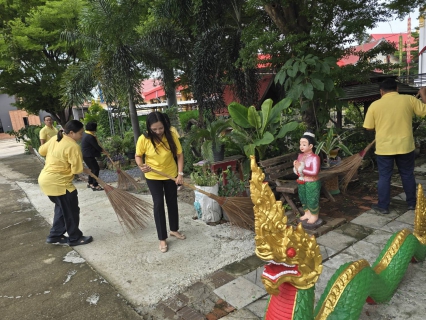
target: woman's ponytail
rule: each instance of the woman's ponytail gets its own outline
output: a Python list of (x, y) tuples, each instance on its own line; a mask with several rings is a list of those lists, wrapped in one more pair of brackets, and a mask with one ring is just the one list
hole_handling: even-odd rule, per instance
[(63, 137), (63, 130), (62, 129), (58, 131), (57, 136), (57, 142), (61, 141), (61, 140)]

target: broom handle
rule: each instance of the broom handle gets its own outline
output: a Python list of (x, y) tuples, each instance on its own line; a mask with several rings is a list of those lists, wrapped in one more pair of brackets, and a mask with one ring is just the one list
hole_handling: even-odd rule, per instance
[[(194, 185), (183, 182), (183, 185), (201, 193), (216, 200), (214, 196), (217, 196), (210, 193), (196, 187)], [(167, 174), (156, 170), (151, 168), (151, 172), (158, 174), (173, 180), (174, 181), (178, 180), (177, 179)]]

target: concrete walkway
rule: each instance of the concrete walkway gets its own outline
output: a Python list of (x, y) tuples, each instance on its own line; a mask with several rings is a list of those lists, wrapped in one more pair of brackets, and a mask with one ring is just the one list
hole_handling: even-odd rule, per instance
[[(263, 319), (268, 297), (260, 280), (264, 264), (254, 254), (254, 234), (247, 231), (237, 232), (225, 225), (211, 227), (192, 219), (193, 207), (180, 202), (181, 229), (187, 236), (187, 240), (168, 239), (170, 250), (165, 254), (160, 253), (153, 223), (135, 234), (128, 234), (121, 228), (104, 192), (94, 192), (86, 188), (84, 182), (77, 183), (81, 210), (81, 228), (85, 234), (94, 236), (94, 242), (87, 246), (71, 247), (45, 244), (53, 213), (53, 205), (40, 191), (36, 181), (42, 165), (34, 155), (23, 155), (23, 147), (12, 140), (1, 140), (0, 145), (0, 252), (0, 319), (131, 319)], [(323, 257), (323, 271), (316, 286), (317, 301), (334, 271), (343, 263), (364, 258), (372, 264), (392, 233), (403, 228), (413, 229), (414, 212), (403, 210), (406, 206), (402, 194), (392, 200), (392, 213), (385, 216), (368, 210), (355, 219), (317, 238)], [(407, 273), (390, 303), (374, 306), (365, 305), (360, 319), (423, 319), (426, 312), (426, 284), (425, 263), (411, 264)], [(148, 196), (138, 196), (149, 202)], [(424, 167), (415, 169), (426, 171)]]

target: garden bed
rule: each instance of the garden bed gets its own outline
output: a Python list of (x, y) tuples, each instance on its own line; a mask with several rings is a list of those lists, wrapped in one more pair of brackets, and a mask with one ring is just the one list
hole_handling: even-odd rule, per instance
[[(334, 218), (344, 218), (349, 221), (357, 217), (357, 216), (370, 209), (371, 205), (377, 203), (377, 185), (378, 175), (377, 168), (371, 166), (359, 171), (358, 180), (350, 183), (345, 194), (341, 193), (333, 196), (337, 202), (332, 202), (325, 198), (322, 198), (320, 203), (321, 207), (320, 214), (323, 215)], [(194, 193), (192, 189), (185, 187), (178, 191), (178, 200), (190, 204), (194, 204)], [(391, 189), (391, 197), (395, 196), (403, 192), (399, 176), (395, 168)], [(420, 155), (416, 160), (416, 166), (426, 163), (426, 155)], [(184, 182), (191, 183), (189, 176)], [(416, 173), (416, 178), (421, 178), (421, 174)], [(295, 201), (296, 205), (300, 207), (300, 203)]]

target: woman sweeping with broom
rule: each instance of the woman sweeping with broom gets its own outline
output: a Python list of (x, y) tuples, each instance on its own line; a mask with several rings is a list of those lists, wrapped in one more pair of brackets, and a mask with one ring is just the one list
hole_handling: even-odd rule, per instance
[[(179, 222), (177, 198), (177, 189), (176, 185), (183, 183), (183, 170), (184, 162), (181, 145), (177, 136), (170, 131), (170, 127), (163, 114), (159, 112), (153, 112), (148, 115), (146, 122), (147, 133), (140, 136), (137, 142), (135, 161), (144, 174), (153, 199), (154, 207), (154, 216), (158, 238), (160, 241), (159, 248), (161, 252), (165, 253), (168, 249), (166, 240), (168, 236), (167, 231), (165, 213), (164, 196), (167, 204), (170, 231), (170, 235), (182, 240), (187, 238), (179, 232)], [(165, 173), (172, 177), (176, 177), (176, 181), (155, 173), (151, 171), (151, 168)], [(145, 164), (143, 161), (143, 156), (145, 156)], [(177, 162), (173, 159), (177, 156)]]
[[(69, 244), (71, 246), (76, 246), (90, 243), (94, 239), (90, 236), (83, 236), (83, 232), (79, 229), (80, 213), (77, 191), (72, 182), (75, 174), (83, 172), (89, 174), (91, 169), (84, 169), (82, 154), (80, 147), (76, 142), (82, 139), (83, 129), (83, 124), (76, 120), (71, 120), (65, 125), (63, 130), (59, 131), (56, 139), (53, 138), (39, 148), (40, 155), (45, 156), (46, 160), (45, 165), (39, 176), (38, 181), (41, 189), (55, 205), (53, 224), (46, 242), (51, 243)], [(69, 237), (64, 236), (66, 231)]]

